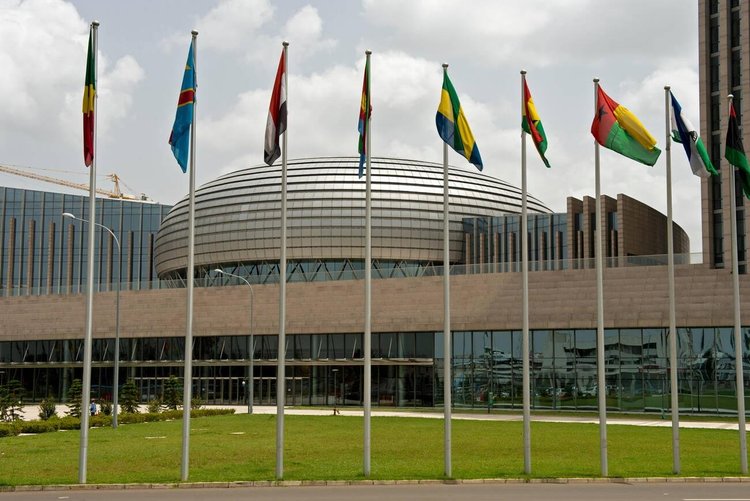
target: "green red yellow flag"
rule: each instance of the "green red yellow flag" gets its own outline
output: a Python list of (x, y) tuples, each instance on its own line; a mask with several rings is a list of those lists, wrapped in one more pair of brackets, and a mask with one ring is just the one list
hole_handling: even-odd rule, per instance
[(596, 113), (591, 126), (591, 133), (599, 144), (629, 158), (650, 166), (655, 164), (661, 152), (656, 146), (656, 140), (647, 130), (637, 117), (629, 110), (612, 99), (598, 85)]
[(522, 107), (522, 130), (526, 133), (530, 134), (537, 150), (546, 167), (551, 167), (545, 156), (548, 144), (546, 135), (542, 123), (538, 114), (526, 81), (524, 77), (524, 91)]
[(93, 43), (93, 27), (91, 27), (89, 37), (84, 89), (82, 109), (83, 117), (83, 138), (84, 160), (86, 166), (91, 166), (94, 158), (94, 116), (96, 92), (96, 80), (95, 57)]

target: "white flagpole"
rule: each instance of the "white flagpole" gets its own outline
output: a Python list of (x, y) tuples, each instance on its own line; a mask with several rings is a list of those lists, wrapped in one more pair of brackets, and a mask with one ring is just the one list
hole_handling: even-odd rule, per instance
[[(530, 359), (528, 296), (528, 241), (527, 218), (527, 187), (526, 164), (526, 134), (522, 129), (521, 134), (521, 168), (522, 190), (522, 218), (521, 222), (522, 262), (522, 324), (523, 328), (522, 335), (522, 362), (523, 418), (524, 474), (531, 475), (531, 445), (530, 414)], [(526, 71), (521, 69), (521, 105), (525, 108), (525, 79)], [(527, 122), (531, 128), (530, 117), (526, 116)]]
[[(95, 231), (94, 226), (96, 219), (95, 213), (96, 205), (96, 168), (98, 152), (96, 143), (97, 135), (97, 107), (98, 93), (94, 93), (95, 102), (93, 112), (94, 127), (93, 136), (94, 152), (91, 165), (89, 169), (90, 176), (89, 187), (89, 201), (88, 250), (87, 273), (86, 320), (84, 343), (84, 357), (82, 381), (82, 400), (80, 434), (79, 463), (79, 483), (84, 484), (87, 480), (87, 460), (89, 429), (92, 352), (93, 324), (94, 260)], [(95, 83), (98, 71), (96, 62), (98, 58), (98, 27), (100, 23), (96, 20), (91, 23), (92, 37), (92, 49), (94, 61), (94, 81)]]
[[(748, 472), (747, 449), (744, 386), (744, 377), (742, 333), (739, 285), (738, 255), (737, 244), (736, 198), (735, 185), (735, 167), (730, 164), (729, 174), (730, 182), (731, 216), (730, 215), (731, 228), (732, 269), (733, 289), (734, 325), (735, 365), (738, 423), (740, 446), (741, 472), (745, 476)], [(733, 95), (729, 93), (728, 98), (730, 111), (733, 105)]]
[(670, 384), (672, 427), (673, 473), (680, 474), (680, 448), (679, 415), (678, 372), (677, 346), (676, 307), (674, 269), (673, 221), (672, 206), (672, 183), (671, 160), (671, 133), (670, 112), (671, 106), (670, 99), (671, 95), (670, 86), (665, 86), (665, 119), (666, 145), (665, 149), (666, 157), (666, 177), (667, 213), (668, 273), (669, 303), (669, 345), (670, 371)]
[[(285, 388), (285, 371), (286, 337), (285, 333), (287, 264), (286, 251), (287, 221), (287, 150), (288, 122), (287, 118), (287, 128), (283, 135), (282, 142), (282, 183), (281, 206), (281, 232), (279, 278), (279, 326), (277, 364), (277, 410), (276, 443), (276, 476), (280, 481), (283, 477), (284, 461), (284, 410), (286, 389)], [(288, 114), (289, 107), (288, 100), (289, 72), (287, 55), (289, 43), (285, 40), (283, 44), (284, 70), (284, 100)]]
[(367, 86), (368, 99), (366, 104), (368, 108), (365, 112), (366, 150), (366, 189), (365, 268), (365, 315), (364, 348), (364, 445), (363, 472), (365, 477), (369, 477), (371, 468), (371, 359), (371, 285), (372, 281), (371, 270), (372, 255), (371, 242), (371, 213), (372, 209), (371, 190), (371, 125), (369, 105), (371, 93), (369, 64), (372, 51), (366, 50)]
[[(595, 175), (596, 191), (596, 248), (595, 253), (597, 293), (597, 372), (598, 378), (597, 391), (599, 412), (601, 477), (608, 477), (607, 443), (606, 385), (604, 347), (604, 331), (603, 322), (604, 318), (603, 295), (603, 240), (602, 235), (605, 230), (602, 226), (601, 209), (602, 204), (600, 183), (600, 154), (599, 143), (595, 139)], [(598, 99), (599, 79), (594, 77), (595, 114), (598, 113)]]
[[(193, 313), (194, 267), (195, 217), (195, 153), (197, 110), (197, 100), (193, 101), (193, 117), (190, 134), (189, 197), (188, 244), (188, 261), (186, 271), (187, 299), (186, 334), (185, 338), (184, 359), (183, 414), (181, 476), (182, 481), (187, 481), (189, 474), (189, 457), (190, 421), (192, 394), (192, 375)], [(197, 82), (197, 42), (198, 30), (192, 30), (193, 71)]]
[[(443, 210), (444, 214), (444, 231), (443, 238), (444, 250), (443, 257), (444, 313), (444, 364), (443, 368), (444, 390), (444, 473), (446, 477), (452, 477), (451, 452), (451, 382), (451, 366), (452, 362), (451, 343), (450, 308), (450, 260), (449, 217), (449, 180), (448, 157), (448, 145), (444, 140), (443, 148), (444, 194)], [(443, 63), (444, 74), (447, 73), (448, 63)]]

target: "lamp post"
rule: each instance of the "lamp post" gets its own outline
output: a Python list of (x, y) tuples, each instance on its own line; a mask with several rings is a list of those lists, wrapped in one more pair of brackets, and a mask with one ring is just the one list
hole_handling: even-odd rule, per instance
[(219, 274), (240, 279), (246, 283), (250, 291), (250, 304), (249, 327), (249, 334), (250, 354), (248, 372), (249, 372), (248, 379), (248, 414), (253, 414), (254, 386), (254, 345), (253, 324), (254, 302), (254, 292), (252, 286), (248, 280), (241, 276), (227, 272), (217, 268), (213, 271)]
[(339, 370), (338, 368), (334, 368), (332, 369), (333, 377), (333, 387), (334, 393), (333, 398), (334, 402), (334, 409), (333, 411), (334, 415), (338, 415), (337, 402), (337, 375)]
[[(93, 224), (107, 231), (113, 238), (118, 250), (117, 281), (115, 282), (116, 292), (115, 336), (114, 361), (113, 388), (112, 428), (117, 428), (118, 424), (118, 402), (119, 370), (120, 342), (119, 331), (120, 307), (120, 290), (121, 268), (121, 248), (119, 240), (113, 231), (108, 227), (99, 223), (93, 222)], [(61, 215), (68, 218), (86, 223), (91, 223), (88, 220), (77, 217), (71, 213), (66, 212)]]

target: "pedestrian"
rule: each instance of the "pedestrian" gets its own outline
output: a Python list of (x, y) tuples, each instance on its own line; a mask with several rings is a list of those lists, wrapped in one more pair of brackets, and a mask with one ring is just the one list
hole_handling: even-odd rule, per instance
[(92, 400), (90, 406), (90, 415), (92, 416), (96, 415), (97, 409), (97, 407), (95, 401)]

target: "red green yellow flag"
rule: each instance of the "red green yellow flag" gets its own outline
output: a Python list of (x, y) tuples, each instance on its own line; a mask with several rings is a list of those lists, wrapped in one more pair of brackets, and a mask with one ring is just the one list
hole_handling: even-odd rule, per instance
[(647, 130), (637, 117), (629, 110), (612, 99), (598, 86), (596, 113), (591, 126), (591, 133), (599, 144), (629, 158), (650, 166), (655, 164), (661, 152), (656, 146), (656, 140)]
[(538, 114), (526, 81), (524, 77), (524, 90), (522, 110), (522, 130), (530, 135), (539, 154), (546, 167), (551, 167), (545, 156), (548, 144), (546, 135), (542, 123)]
[(85, 78), (85, 83), (82, 108), (83, 118), (83, 138), (84, 160), (86, 166), (91, 166), (94, 158), (94, 115), (96, 91), (96, 81), (95, 58), (93, 43), (93, 26), (90, 30)]

